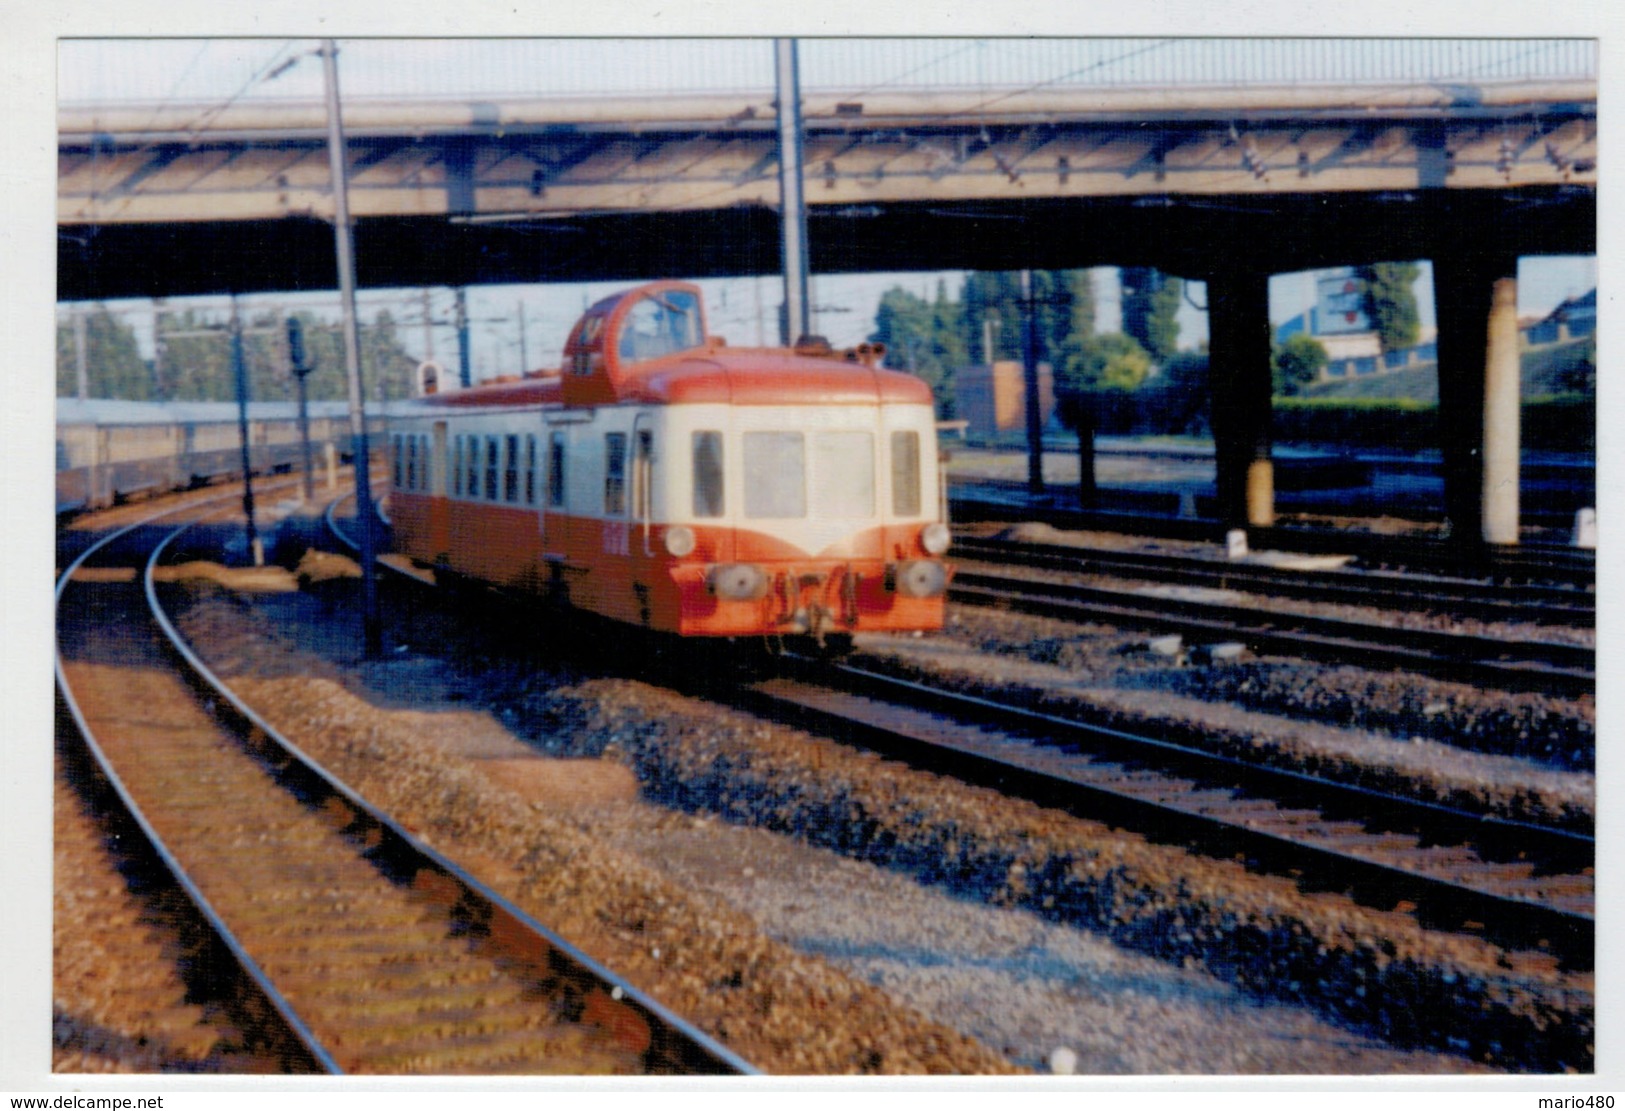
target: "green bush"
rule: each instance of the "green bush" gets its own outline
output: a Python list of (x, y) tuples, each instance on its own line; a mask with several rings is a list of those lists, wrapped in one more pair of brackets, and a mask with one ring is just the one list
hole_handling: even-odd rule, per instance
[[(1338, 444), (1359, 447), (1386, 447), (1407, 452), (1440, 447), (1437, 405), (1410, 399), (1278, 397), (1274, 399), (1274, 438), (1277, 443)], [(1525, 450), (1595, 451), (1596, 408), (1593, 395), (1565, 394), (1524, 399), (1520, 442)]]
[(1335, 443), (1364, 447), (1387, 447), (1407, 452), (1438, 446), (1437, 412), (1435, 405), (1409, 399), (1353, 398), (1278, 398), (1274, 402), (1274, 439), (1281, 443)]
[(1595, 394), (1579, 393), (1530, 398), (1524, 401), (1521, 442), (1524, 449), (1578, 452), (1595, 452), (1597, 423)]

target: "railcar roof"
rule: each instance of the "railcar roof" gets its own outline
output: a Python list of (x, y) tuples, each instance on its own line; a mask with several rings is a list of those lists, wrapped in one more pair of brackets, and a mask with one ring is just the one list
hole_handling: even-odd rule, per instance
[(627, 384), (627, 400), (672, 403), (729, 403), (739, 405), (803, 404), (885, 404), (930, 403), (932, 393), (923, 381), (911, 375), (832, 359), (800, 356), (781, 349), (720, 349), (703, 353), (688, 353), (649, 368), (647, 373)]
[(560, 403), (562, 399), (561, 380), (556, 375), (472, 386), (467, 389), (450, 389), (421, 398), (419, 403), (432, 408), (503, 407), (518, 407)]
[[(641, 365), (638, 373), (623, 383), (619, 403), (775, 405), (930, 404), (932, 392), (922, 380), (909, 374), (831, 359), (801, 356), (782, 349), (703, 348)], [(516, 407), (562, 403), (561, 379), (549, 377), (443, 392), (422, 399), (431, 408)]]

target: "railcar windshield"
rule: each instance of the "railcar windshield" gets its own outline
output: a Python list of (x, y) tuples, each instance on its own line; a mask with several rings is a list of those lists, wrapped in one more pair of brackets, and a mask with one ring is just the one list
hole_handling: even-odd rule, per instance
[(813, 515), (820, 518), (872, 517), (875, 509), (875, 485), (873, 437), (869, 431), (830, 431), (815, 434), (812, 441), (815, 482), (813, 488)]
[(643, 296), (633, 305), (621, 321), (618, 354), (625, 363), (652, 359), (700, 346), (704, 341), (699, 299), (695, 293), (685, 290), (664, 290)]
[(797, 431), (751, 431), (743, 435), (743, 462), (745, 474), (745, 516), (752, 518), (870, 518), (876, 513), (874, 435), (866, 430), (829, 430), (804, 433)]
[(745, 513), (750, 518), (797, 518), (806, 516), (804, 436), (799, 432), (745, 432), (743, 439), (745, 478)]

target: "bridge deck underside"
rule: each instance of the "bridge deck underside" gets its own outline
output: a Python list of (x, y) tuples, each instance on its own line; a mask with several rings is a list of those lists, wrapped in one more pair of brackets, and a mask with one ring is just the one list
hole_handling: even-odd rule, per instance
[[(1473, 251), (1477, 242), (1526, 253), (1593, 252), (1597, 165), (1595, 105), (1554, 103), (1500, 117), (1264, 120), (1169, 119), (1059, 120), (952, 127), (829, 118), (809, 129), (804, 153), (812, 267), (818, 272), (1148, 264), (1195, 278), (1240, 260), (1273, 270)], [(540, 125), (433, 132), (385, 129), (349, 139), (350, 210), (356, 219), (361, 284), (369, 286), (721, 276), (778, 270), (777, 149), (773, 130), (759, 120), (739, 125)], [(59, 296), (66, 299), (332, 287), (331, 197), (326, 148), (319, 135), (293, 130), (277, 134), (151, 138), (64, 135), (59, 154)]]
[[(1147, 265), (1197, 279), (1236, 265), (1277, 273), (1328, 265), (1479, 254), (1590, 254), (1596, 251), (1596, 191), (1572, 186), (1481, 191), (1415, 190), (1387, 193), (1173, 196), (894, 203), (851, 210), (813, 208), (809, 216), (811, 267), (817, 273)], [(359, 284), (370, 287), (732, 276), (775, 272), (779, 259), (777, 211), (763, 204), (671, 212), (619, 212), (541, 220), (454, 222), (438, 216), (359, 219), (356, 234)], [(335, 288), (331, 225), (310, 216), (275, 219), (96, 225), (60, 229), (57, 293), (62, 300)]]

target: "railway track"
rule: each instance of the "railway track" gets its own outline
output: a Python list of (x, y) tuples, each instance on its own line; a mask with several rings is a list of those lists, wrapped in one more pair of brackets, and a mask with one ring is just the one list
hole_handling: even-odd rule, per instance
[(1570, 969), (1592, 966), (1595, 840), (1585, 833), (1504, 820), (1237, 760), (1149, 737), (1093, 726), (838, 664), (789, 658), (784, 675), (720, 692), (707, 682), (703, 696), (731, 701), (742, 709), (829, 733), (920, 766), (1183, 845), (1203, 855), (1242, 858), (1254, 867), (1295, 877), (1305, 889), (1343, 891), (1371, 907), (1408, 909), (1425, 927), (1472, 933), (1509, 949), (1545, 951)]
[[(1465, 546), (1448, 540), (1364, 532), (1327, 522), (1247, 528), (1252, 547), (1318, 554), (1353, 554), (1365, 569), (1448, 576), (1467, 575), (1490, 582), (1544, 585), (1583, 590), (1595, 589), (1595, 552), (1552, 543)], [(1073, 497), (1070, 489), (1039, 503), (1031, 500), (1017, 483), (960, 484), (958, 480), (950, 503), (952, 519), (959, 524), (992, 524), (1035, 521), (1070, 530), (1088, 529), (1208, 543), (1223, 543), (1226, 527), (1218, 519), (1178, 517), (1172, 504), (1166, 513), (1106, 509), (1086, 511), (1062, 504)]]
[(1108, 589), (979, 570), (959, 564), (948, 596), (959, 603), (1008, 609), (1069, 620), (1099, 622), (1160, 631), (1215, 641), (1243, 642), (1253, 650), (1380, 669), (1397, 668), (1477, 685), (1571, 696), (1594, 692), (1593, 648), (1546, 641), (1518, 641), (1325, 617), (1131, 589)]
[(1294, 877), (1305, 890), (1342, 891), (1370, 907), (1407, 910), (1427, 928), (1471, 933), (1510, 950), (1545, 951), (1567, 968), (1590, 968), (1594, 952), (1593, 883), (1595, 840), (1583, 834), (1497, 819), (1244, 762), (1142, 736), (1082, 724), (1006, 704), (957, 694), (851, 667), (796, 661), (787, 675), (741, 687), (734, 699), (744, 709), (837, 736), (918, 766), (1114, 825), (1212, 857), (1244, 859), (1252, 868)]
[(981, 562), (1079, 574), (1097, 574), (1190, 586), (1251, 592), (1310, 601), (1442, 614), (1482, 621), (1502, 621), (1585, 628), (1595, 627), (1595, 595), (1577, 588), (1545, 584), (1509, 583), (1436, 575), (1416, 575), (1336, 569), (1303, 569), (1230, 562), (1205, 557), (1019, 541), (961, 533), (953, 540), (955, 553)]
[[(1393, 921), (1393, 940), (1362, 932), (1360, 945), (1388, 953), (1487, 945), (1509, 977), (1507, 998), (1455, 1000), (1455, 972), (1438, 972), (1424, 960), (1390, 986), (1407, 1003), (1353, 1003), (1330, 987), (1323, 996), (1288, 974), (1279, 981), (1282, 994), (1387, 1031), (1398, 1012), (1417, 1043), (1457, 1051), (1482, 1044), (1489, 1059), (1539, 1068), (1563, 1057), (1554, 1038), (1525, 1024), (1523, 1007), (1557, 1006), (1564, 1030), (1585, 1030), (1585, 1005), (1561, 991), (1548, 1003), (1543, 985), (1588, 977), (1594, 961), (1594, 839), (1582, 832), (1501, 820), (1229, 759), (1107, 729), (1095, 729), (1013, 707), (810, 660), (793, 660), (774, 678), (717, 678), (686, 645), (670, 657), (644, 656), (631, 670), (640, 679), (858, 746), (924, 770), (1106, 825), (1189, 852), (1196, 875), (1228, 874), (1235, 864), (1287, 881), (1307, 897), (1334, 892)], [(1137, 913), (1116, 909), (1112, 875), (1074, 887), (1069, 885), (1054, 914), (1173, 959), (1210, 960), (1245, 980), (1254, 963), (1275, 961), (1319, 927), (1285, 925), (1280, 936), (1230, 936), (1226, 889), (1199, 880), (1191, 920), (1212, 924), (1206, 941), (1178, 932), (1182, 908), (1166, 931), (1141, 933)], [(938, 864), (915, 856), (906, 823), (869, 825), (873, 810), (856, 819), (844, 802), (816, 820), (815, 842), (934, 877)], [(724, 787), (730, 820), (777, 822), (798, 805), (797, 775), (791, 771), (759, 815), (750, 813), (750, 786), (737, 796)], [(1353, 991), (1372, 972), (1350, 970), (1309, 972)], [(702, 775), (694, 799), (714, 799), (719, 782)], [(507, 609), (493, 593), (492, 620)], [(994, 882), (979, 871), (967, 884)], [(1436, 1019), (1426, 1017), (1436, 1005), (1448, 1010)], [(1141, 894), (1120, 893), (1134, 907)], [(1270, 980), (1255, 985), (1274, 995)]]
[(185, 527), (159, 530), (153, 518), (104, 537), (73, 560), (58, 582), (58, 679), (61, 701), (109, 793), (195, 910), (185, 947), (214, 953), (239, 1023), (287, 1069), (335, 1072), (688, 1074), (752, 1072), (750, 1065), (670, 1013), (407, 833), (308, 760), (209, 674), (162, 615), (154, 573), (166, 547)]

